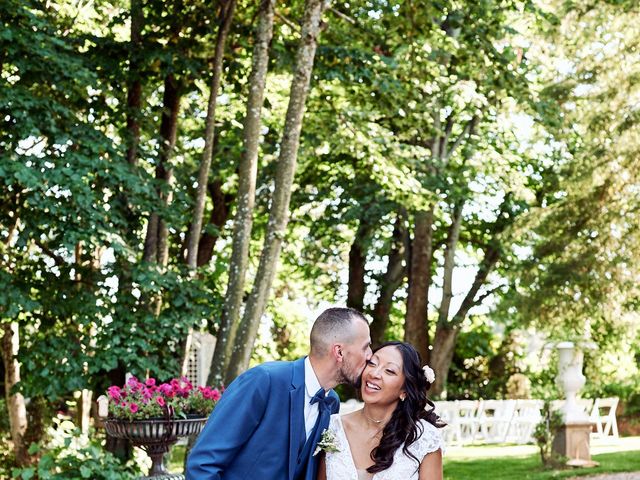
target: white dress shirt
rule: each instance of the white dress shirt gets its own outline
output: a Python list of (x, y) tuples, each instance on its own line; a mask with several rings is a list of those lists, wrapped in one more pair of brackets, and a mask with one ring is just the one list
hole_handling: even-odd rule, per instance
[(316, 393), (321, 387), (319, 382), (308, 357), (306, 357), (304, 362), (305, 366), (305, 394), (304, 413), (306, 437), (308, 438), (310, 433), (314, 426), (319, 414), (318, 403), (311, 405), (310, 401)]

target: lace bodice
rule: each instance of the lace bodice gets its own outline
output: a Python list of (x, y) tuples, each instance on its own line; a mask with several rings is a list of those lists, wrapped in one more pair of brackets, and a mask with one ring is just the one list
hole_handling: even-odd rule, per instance
[[(327, 480), (359, 480), (359, 475), (353, 460), (348, 441), (339, 414), (331, 415), (329, 429), (334, 433), (339, 451), (334, 453), (326, 453), (326, 464)], [(376, 473), (371, 480), (418, 480), (419, 476), (417, 461), (405, 455), (401, 448), (395, 452), (392, 466), (386, 470)], [(409, 451), (421, 461), (427, 454), (443, 448), (443, 441), (439, 430), (425, 420), (420, 420), (424, 432), (414, 443), (409, 446)]]

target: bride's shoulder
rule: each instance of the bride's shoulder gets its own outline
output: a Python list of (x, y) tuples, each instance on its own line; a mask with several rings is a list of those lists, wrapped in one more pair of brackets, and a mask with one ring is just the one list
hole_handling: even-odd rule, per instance
[(439, 433), (440, 429), (425, 419), (420, 419), (419, 422), (422, 427), (422, 430), (425, 431)]
[(356, 412), (351, 412), (344, 414), (340, 415), (336, 415), (339, 419), (343, 426), (348, 429), (356, 425), (355, 420), (356, 422)]
[(421, 427), (419, 430), (419, 436), (416, 442), (417, 445), (423, 455), (429, 453), (433, 452), (439, 449), (443, 449), (444, 444), (442, 439), (441, 430), (425, 419), (421, 419), (419, 422)]
[(338, 413), (330, 415), (330, 426), (334, 431), (343, 430), (344, 430), (344, 416), (342, 416)]
[(338, 413), (334, 414), (333, 413), (330, 417), (330, 425), (333, 427), (338, 426), (340, 423), (340, 414)]

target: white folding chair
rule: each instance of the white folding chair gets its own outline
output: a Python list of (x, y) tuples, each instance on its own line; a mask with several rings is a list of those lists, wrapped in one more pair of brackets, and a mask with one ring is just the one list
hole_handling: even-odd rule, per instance
[(591, 412), (590, 419), (595, 425), (595, 430), (592, 434), (592, 438), (603, 438), (609, 436), (617, 439), (619, 436), (616, 417), (616, 411), (619, 401), (619, 397), (612, 397), (610, 398), (598, 398), (594, 400)]
[(457, 429), (458, 411), (454, 401), (435, 401), (435, 413), (448, 425), (442, 429), (442, 434), (445, 444), (450, 445), (459, 441), (459, 437)]
[(342, 415), (349, 413), (362, 408), (363, 407), (363, 403), (355, 399), (350, 399), (345, 402), (341, 403), (339, 412), (341, 416)]
[(516, 403), (515, 411), (513, 417), (507, 436), (507, 440), (516, 443), (530, 443), (534, 441), (532, 435), (536, 426), (542, 419), (542, 415), (541, 411), (544, 405), (544, 400), (526, 400), (518, 399)]
[(506, 441), (509, 428), (515, 413), (516, 400), (484, 400), (482, 403), (482, 408), (478, 413), (477, 418), (479, 429), (476, 434), (476, 438), (481, 438), (488, 443), (501, 443)]
[(456, 434), (455, 432), (458, 444), (462, 445), (473, 442), (479, 428), (479, 424), (477, 416), (478, 411), (482, 409), (482, 400), (456, 400), (455, 404), (457, 412), (457, 417), (455, 425)]

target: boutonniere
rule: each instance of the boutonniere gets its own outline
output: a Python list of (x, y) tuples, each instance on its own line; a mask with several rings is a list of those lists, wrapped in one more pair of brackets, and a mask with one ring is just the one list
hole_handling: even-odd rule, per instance
[(333, 432), (327, 429), (322, 432), (320, 439), (317, 444), (315, 451), (313, 452), (313, 456), (317, 455), (320, 451), (324, 451), (328, 453), (335, 453), (340, 451), (337, 440)]

